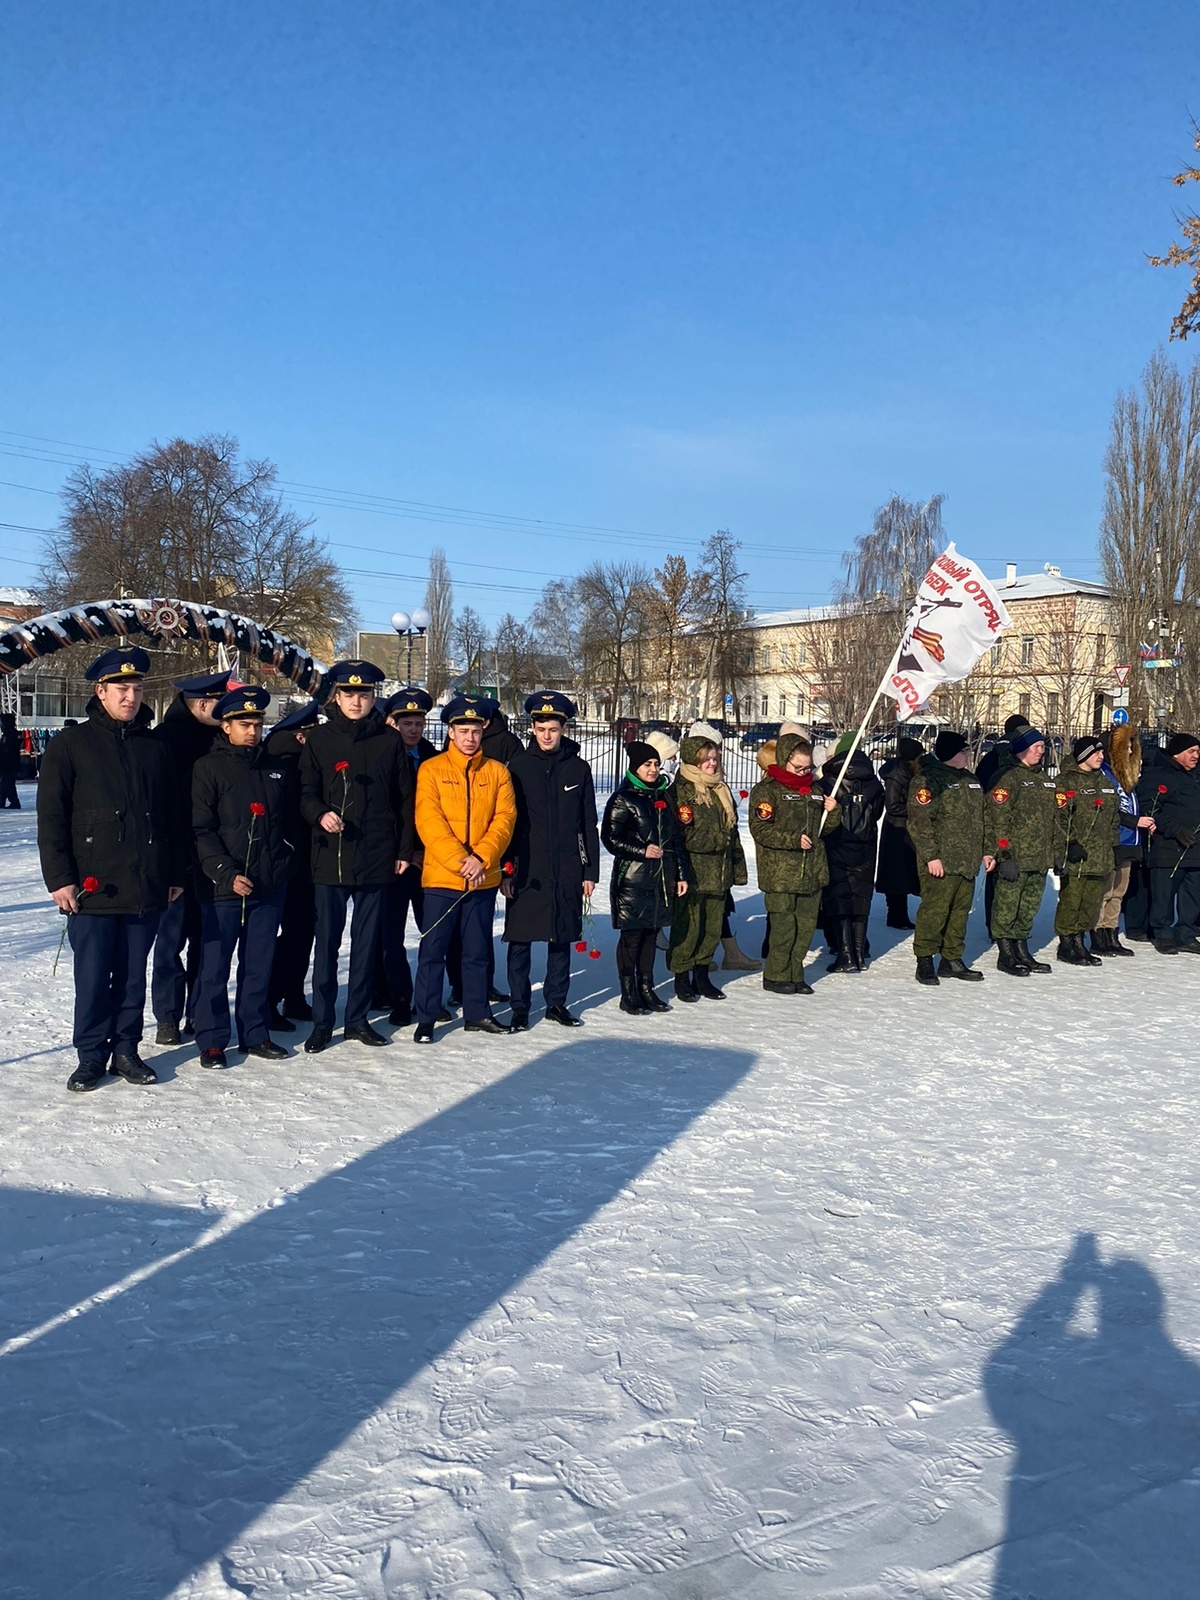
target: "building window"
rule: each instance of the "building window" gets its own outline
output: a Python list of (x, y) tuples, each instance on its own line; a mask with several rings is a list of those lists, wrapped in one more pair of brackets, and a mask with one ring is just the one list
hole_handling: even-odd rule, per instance
[(1004, 639), (998, 639), (991, 648), (991, 658), (989, 664), (992, 670), (999, 668), (1002, 663), (1004, 646)]
[(1059, 724), (1061, 698), (1059, 693), (1052, 692), (1047, 695), (1047, 718), (1049, 725), (1053, 728), (1057, 728)]
[(1028, 719), (1031, 711), (1031, 696), (1027, 692), (1018, 696), (1018, 714), (1022, 717)]
[(1035, 640), (1033, 636), (1023, 636), (1021, 640), (1021, 648), (1020, 663), (1022, 667), (1031, 667), (1034, 663), (1034, 650)]
[(1105, 635), (1099, 633), (1096, 637), (1095, 665), (1098, 670), (1106, 667), (1107, 655), (1107, 639)]
[(992, 728), (997, 727), (1000, 721), (1000, 694), (993, 691), (989, 696), (987, 714), (988, 723)]
[(751, 719), (753, 712), (753, 697), (747, 694), (742, 700), (743, 716), (747, 719)]
[(834, 636), (831, 642), (831, 661), (833, 665), (838, 665), (841, 661), (841, 641), (839, 637)]
[(764, 694), (760, 699), (760, 717), (765, 720), (769, 713), (769, 707), (768, 696)]
[(780, 664), (781, 668), (787, 668), (789, 661), (789, 648), (786, 643), (780, 645)]
[(803, 668), (807, 663), (807, 645), (806, 641), (799, 641), (796, 647), (796, 665)]
[(796, 706), (796, 720), (801, 721), (805, 720), (806, 710), (806, 699), (802, 696), (798, 696)]
[(787, 715), (787, 695), (780, 695), (778, 702), (778, 715), (781, 720), (786, 719)]
[(760, 665), (762, 670), (770, 670), (771, 664), (771, 651), (769, 646), (762, 646), (760, 653)]
[(1061, 632), (1052, 632), (1049, 637), (1049, 660), (1051, 665), (1061, 665), (1063, 660), (1064, 636)]

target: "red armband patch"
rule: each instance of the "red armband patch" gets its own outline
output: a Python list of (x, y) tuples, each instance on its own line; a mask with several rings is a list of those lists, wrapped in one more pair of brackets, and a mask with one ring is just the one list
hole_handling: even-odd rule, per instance
[(692, 824), (694, 820), (694, 812), (692, 806), (687, 804), (680, 804), (677, 809), (678, 818), (681, 824), (686, 825)]
[(755, 809), (755, 813), (758, 819), (762, 821), (769, 821), (773, 819), (773, 814), (774, 810), (773, 803), (767, 800), (764, 800), (757, 803)]
[(1067, 793), (1060, 791), (1056, 793), (1056, 804), (1060, 809), (1066, 806), (1070, 797)]
[(921, 805), (927, 805), (931, 803), (933, 797), (932, 792), (929, 788), (923, 786), (916, 789), (914, 793), (914, 798), (917, 803)]
[(992, 800), (998, 804), (1004, 804), (1010, 797), (1010, 792), (1007, 788), (999, 787), (992, 791), (991, 796)]

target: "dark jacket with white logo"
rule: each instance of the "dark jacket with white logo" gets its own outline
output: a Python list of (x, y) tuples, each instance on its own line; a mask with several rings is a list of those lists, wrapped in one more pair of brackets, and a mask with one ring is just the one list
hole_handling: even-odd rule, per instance
[(583, 882), (596, 882), (599, 875), (599, 841), (593, 780), (590, 765), (578, 755), (579, 745), (565, 738), (556, 751), (545, 753), (534, 742), (508, 763), (517, 806), (517, 824), (504, 861), (513, 867), (514, 896), (507, 903), (504, 939), (517, 942), (572, 942), (581, 938)]

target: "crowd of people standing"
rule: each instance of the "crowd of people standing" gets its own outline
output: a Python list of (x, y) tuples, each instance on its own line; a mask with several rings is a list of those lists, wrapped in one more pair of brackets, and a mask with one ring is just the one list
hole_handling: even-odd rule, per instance
[[(733, 934), (733, 889), (749, 881), (737, 800), (745, 798), (766, 914), (762, 985), (772, 995), (811, 994), (805, 964), (819, 926), (835, 973), (861, 973), (869, 964), (868, 918), (874, 893), (886, 896), (889, 926), (912, 930), (918, 983), (983, 979), (963, 958), (979, 872), (999, 971), (1018, 979), (1051, 971), (1028, 947), (1050, 871), (1058, 877), (1057, 960), (1082, 967), (1130, 954), (1117, 929), (1165, 954), (1200, 953), (1200, 739), (1180, 733), (1146, 761), (1133, 729), (1079, 739), (1054, 777), (1045, 771), (1046, 738), (1021, 718), (1010, 719), (1003, 742), (972, 772), (966, 736), (943, 731), (931, 752), (905, 738), (880, 773), (848, 735), (818, 769), (806, 730), (789, 724), (759, 754), (760, 782), (736, 797), (722, 772), (720, 732), (700, 723), (678, 744), (660, 733), (625, 746), (626, 771), (599, 819), (591, 769), (566, 731), (577, 708), (558, 691), (528, 697), (529, 744), (514, 737), (492, 699), (459, 693), (442, 708), (443, 750), (425, 737), (430, 695), (410, 686), (377, 704), (383, 673), (367, 661), (341, 661), (328, 673), (328, 694), (266, 729), (267, 692), (214, 673), (177, 682), (178, 696), (156, 729), (141, 696), (149, 655), (128, 646), (106, 652), (86, 672), (95, 689), (86, 719), (50, 742), (38, 790), (39, 850), (47, 888), (68, 921), (75, 980), (73, 1091), (95, 1089), (109, 1072), (140, 1085), (159, 1081), (140, 1053), (148, 969), (158, 1045), (174, 1045), (192, 1031), (202, 1066), (224, 1068), (232, 1038), (247, 1055), (281, 1061), (291, 1054), (277, 1037), (311, 1021), (304, 1052), (321, 1054), (335, 1036), (339, 954), (350, 925), (342, 1036), (370, 1047), (391, 1042), (369, 1019), (374, 1009), (427, 1045), (459, 1006), (466, 1031), (506, 1035), (531, 1026), (533, 945), (545, 945), (544, 1018), (567, 1028), (581, 1025), (568, 1006), (572, 946), (583, 952), (603, 844), (613, 860), (609, 897), (623, 1012), (637, 1016), (668, 1010), (653, 973), (663, 946), (677, 1004), (725, 998), (712, 976), (719, 946), (728, 969), (759, 970)], [(498, 894), (503, 898), (508, 994), (497, 990), (493, 928)], [(421, 938), (415, 975), (405, 945), (410, 913)], [(512, 1007), (508, 1023), (492, 1013), (501, 1000)]]

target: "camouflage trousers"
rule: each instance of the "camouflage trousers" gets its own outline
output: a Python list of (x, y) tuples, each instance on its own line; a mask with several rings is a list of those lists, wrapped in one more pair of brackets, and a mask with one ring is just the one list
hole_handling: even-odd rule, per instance
[(1106, 879), (1098, 876), (1070, 876), (1062, 881), (1054, 925), (1056, 934), (1061, 937), (1082, 933), (1094, 927), (1104, 896)]
[(914, 956), (921, 957), (939, 954), (948, 960), (960, 959), (964, 952), (967, 926), (975, 890), (975, 879), (949, 873), (940, 878), (931, 877), (923, 867), (920, 871), (921, 899), (917, 913), (913, 943)]
[(1045, 888), (1046, 876), (1045, 872), (1028, 872), (1020, 874), (1016, 881), (1009, 881), (999, 876), (995, 890), (990, 931), (994, 939), (1009, 939), (1026, 940), (1030, 937)]
[(805, 960), (815, 932), (822, 894), (818, 891), (812, 894), (764, 893), (764, 903), (768, 918), (769, 947), (764, 968), (764, 981), (798, 984), (803, 978)]
[(667, 965), (669, 971), (678, 974), (709, 963), (720, 940), (724, 914), (725, 896), (699, 893), (690, 888), (687, 894), (676, 899), (673, 906)]

